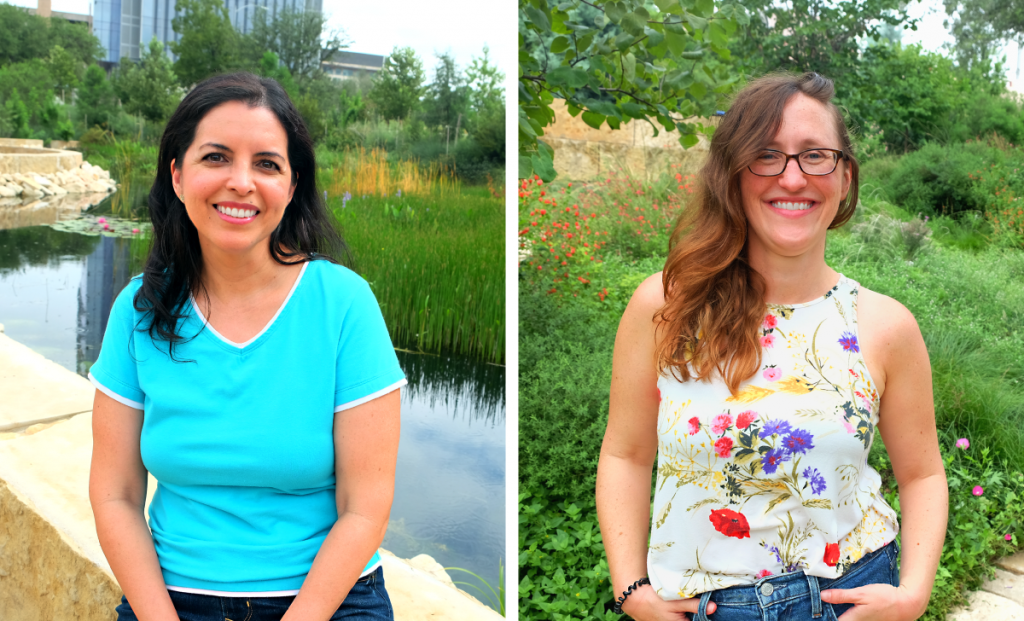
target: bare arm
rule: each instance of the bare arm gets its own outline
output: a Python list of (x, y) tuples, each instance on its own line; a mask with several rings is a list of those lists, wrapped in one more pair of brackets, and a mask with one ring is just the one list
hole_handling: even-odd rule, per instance
[[(647, 550), (650, 521), (651, 479), (657, 447), (657, 423), (659, 400), (655, 363), (656, 327), (652, 317), (664, 303), (661, 275), (655, 274), (644, 281), (634, 294), (619, 324), (614, 350), (608, 424), (599, 459), (596, 496), (598, 516), (616, 598), (635, 581), (647, 575)], [(682, 611), (696, 612), (697, 599), (663, 602), (651, 586), (644, 586), (629, 596), (622, 608), (638, 621), (683, 618)], [(715, 606), (710, 604), (707, 612), (714, 612)]]
[(140, 453), (140, 436), (144, 412), (120, 403), (97, 389), (93, 408), (93, 450), (90, 473), (89, 494), (100, 544), (115, 576), (136, 615), (143, 621), (170, 620), (177, 621), (178, 617), (166, 589), (150, 532), (144, 517), (147, 477)]
[(864, 348), (878, 352), (876, 368), (880, 370), (880, 384), (884, 383), (878, 429), (885, 443), (899, 488), (902, 517), (902, 544), (900, 585), (890, 611), (894, 616), (879, 617), (866, 610), (861, 614), (851, 616), (861, 605), (843, 615), (843, 621), (880, 618), (918, 619), (927, 607), (941, 554), (948, 516), (948, 487), (938, 444), (935, 422), (930, 364), (926, 348), (916, 322), (909, 311), (894, 300), (862, 289), (858, 324), (870, 327), (862, 331)]
[(368, 561), (382, 542), (387, 526), (393, 497), (400, 424), (400, 391), (396, 389), (388, 394), (335, 415), (334, 434), (336, 468), (338, 519), (322, 545), (298, 595), (281, 621), (292, 621), (316, 619), (327, 620), (337, 611)]

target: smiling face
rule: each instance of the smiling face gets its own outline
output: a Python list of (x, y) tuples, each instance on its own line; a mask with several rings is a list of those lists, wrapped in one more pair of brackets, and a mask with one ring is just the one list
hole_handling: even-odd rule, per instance
[[(842, 158), (830, 175), (813, 176), (802, 173), (794, 158), (788, 162), (783, 174), (773, 177), (759, 177), (745, 168), (739, 177), (744, 210), (748, 223), (747, 249), (749, 257), (771, 255), (794, 257), (810, 252), (823, 254), (827, 229), (835, 218), (841, 201), (847, 196), (851, 181), (851, 168)], [(787, 102), (784, 108), (781, 126), (773, 141), (764, 147), (793, 155), (813, 148), (842, 149), (833, 115), (825, 105), (799, 92)]]
[(180, 161), (172, 161), (172, 183), (198, 233), (203, 255), (209, 257), (217, 253), (242, 254), (261, 251), (270, 256), (265, 242), (280, 222), (294, 192), (293, 173), (288, 160), (288, 140), (286, 132), (272, 110), (235, 101), (225, 103), (210, 110), (197, 126), (194, 139)]

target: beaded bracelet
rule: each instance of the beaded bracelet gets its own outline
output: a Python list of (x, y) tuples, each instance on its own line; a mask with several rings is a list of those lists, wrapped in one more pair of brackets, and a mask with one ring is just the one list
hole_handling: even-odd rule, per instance
[(616, 614), (623, 614), (622, 606), (629, 595), (636, 589), (643, 585), (647, 585), (651, 584), (649, 577), (644, 577), (635, 582), (625, 591), (623, 591), (623, 595), (616, 601), (612, 608), (612, 612)]

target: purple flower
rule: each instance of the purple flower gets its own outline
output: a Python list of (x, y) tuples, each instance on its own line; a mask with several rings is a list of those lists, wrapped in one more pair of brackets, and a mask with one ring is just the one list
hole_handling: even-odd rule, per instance
[(792, 454), (805, 453), (810, 449), (814, 448), (812, 443), (813, 437), (810, 433), (802, 429), (794, 429), (782, 440), (782, 446)]
[(789, 454), (783, 449), (778, 448), (774, 449), (771, 449), (762, 456), (762, 465), (763, 469), (766, 474), (771, 474), (775, 473), (779, 465), (789, 459)]
[(763, 439), (774, 434), (781, 435), (790, 433), (791, 427), (787, 421), (777, 419), (768, 422), (758, 436)]
[(856, 335), (850, 332), (844, 332), (838, 342), (843, 346), (844, 351), (848, 351), (859, 352), (859, 347)]
[(826, 481), (816, 468), (808, 467), (802, 472), (802, 476), (810, 483), (812, 494), (819, 495), (826, 490)]

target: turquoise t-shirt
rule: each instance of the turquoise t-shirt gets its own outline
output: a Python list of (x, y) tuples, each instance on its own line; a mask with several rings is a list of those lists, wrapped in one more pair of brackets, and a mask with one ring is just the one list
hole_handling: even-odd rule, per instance
[[(167, 353), (167, 343), (149, 338), (149, 318), (134, 309), (133, 300), (142, 278), (135, 277), (114, 302), (98, 361), (91, 368), (90, 378), (98, 389), (122, 403), (144, 411), (140, 453), (145, 467), (159, 482), (148, 513), (155, 546), (167, 587), (230, 592), (275, 592), (299, 590), (324, 539), (337, 519), (333, 415), (399, 388), (405, 381), (376, 300), (365, 280), (343, 267), (321, 260), (305, 264), (287, 300), (265, 329), (246, 344), (232, 344), (215, 332), (193, 305), (188, 303), (187, 318), (179, 323), (179, 333), (189, 340), (175, 346), (173, 362)], [(380, 563), (376, 552), (363, 571)]]

